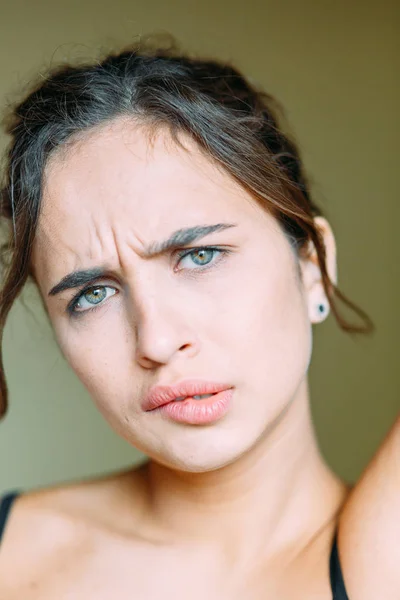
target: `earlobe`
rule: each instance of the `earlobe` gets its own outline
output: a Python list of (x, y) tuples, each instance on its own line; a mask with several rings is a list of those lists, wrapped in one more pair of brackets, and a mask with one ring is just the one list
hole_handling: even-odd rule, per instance
[(329, 314), (330, 310), (329, 303), (327, 302), (321, 302), (316, 306), (314, 308), (313, 313), (310, 317), (310, 321), (314, 324), (319, 323), (325, 320)]

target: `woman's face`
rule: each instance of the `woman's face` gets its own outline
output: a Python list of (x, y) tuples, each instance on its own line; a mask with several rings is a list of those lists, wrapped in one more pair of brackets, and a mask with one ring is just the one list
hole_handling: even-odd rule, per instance
[[(87, 137), (67, 150), (52, 157), (46, 169), (43, 208), (33, 254), (33, 269), (61, 350), (110, 425), (131, 444), (163, 464), (188, 471), (204, 471), (221, 467), (236, 459), (253, 447), (270, 425), (304, 389), (311, 348), (310, 291), (299, 276), (297, 258), (277, 222), (232, 179), (212, 164), (189, 139), (184, 139), (188, 152), (175, 145), (166, 131), (160, 131), (151, 146), (145, 128), (119, 121)], [(176, 424), (158, 411), (144, 412), (140, 402), (152, 386), (172, 384), (193, 378), (227, 383), (234, 388), (231, 408), (223, 418), (207, 425)], [(179, 250), (208, 245), (217, 249), (180, 256), (177, 249), (146, 259), (145, 249), (170, 237), (178, 229), (223, 224), (233, 225), (213, 232)], [(71, 272), (102, 267), (105, 273), (90, 283), (49, 296), (49, 291)], [(89, 285), (97, 289), (82, 294), (73, 314), (66, 309), (73, 298)], [(307, 282), (309, 265), (299, 263)]]

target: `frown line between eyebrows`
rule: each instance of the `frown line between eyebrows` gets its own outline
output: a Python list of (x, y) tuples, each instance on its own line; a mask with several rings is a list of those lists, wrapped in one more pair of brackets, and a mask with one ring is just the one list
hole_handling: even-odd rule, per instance
[[(147, 247), (143, 253), (143, 257), (147, 259), (158, 256), (172, 250), (178, 249), (210, 234), (217, 231), (221, 231), (236, 226), (236, 224), (226, 223), (220, 223), (213, 225), (202, 225), (179, 229), (173, 233), (168, 239), (161, 242), (153, 242)], [(91, 283), (100, 278), (107, 276), (109, 269), (104, 266), (98, 266), (88, 269), (75, 271), (70, 273), (65, 276), (54, 286), (48, 291), (48, 296), (54, 296), (68, 289), (73, 289)]]

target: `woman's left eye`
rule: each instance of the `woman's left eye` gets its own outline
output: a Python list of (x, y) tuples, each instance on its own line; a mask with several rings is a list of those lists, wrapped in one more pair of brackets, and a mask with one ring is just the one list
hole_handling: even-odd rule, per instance
[(197, 267), (203, 267), (207, 266), (211, 263), (215, 262), (213, 260), (216, 255), (226, 254), (228, 251), (224, 249), (212, 247), (200, 247), (198, 248), (192, 249), (178, 252), (179, 260), (177, 265), (181, 265), (185, 258), (189, 258), (192, 263), (192, 266), (187, 268), (193, 269), (193, 264), (197, 265)]

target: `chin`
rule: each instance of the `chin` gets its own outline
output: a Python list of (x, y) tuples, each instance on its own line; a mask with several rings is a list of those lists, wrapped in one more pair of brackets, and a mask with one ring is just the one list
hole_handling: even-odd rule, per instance
[(243, 440), (238, 440), (236, 436), (224, 436), (220, 435), (214, 440), (208, 435), (201, 443), (188, 440), (174, 438), (173, 442), (169, 445), (164, 442), (163, 448), (156, 453), (148, 448), (145, 452), (152, 460), (171, 469), (191, 473), (202, 473), (214, 471), (221, 469), (235, 462), (245, 454), (248, 449), (243, 444)]
[(211, 457), (207, 460), (200, 456), (194, 457), (182, 457), (181, 459), (169, 460), (164, 458), (156, 457), (153, 458), (154, 461), (168, 468), (176, 471), (180, 471), (188, 473), (205, 473), (219, 470), (236, 461), (237, 457), (224, 458), (216, 456)]

